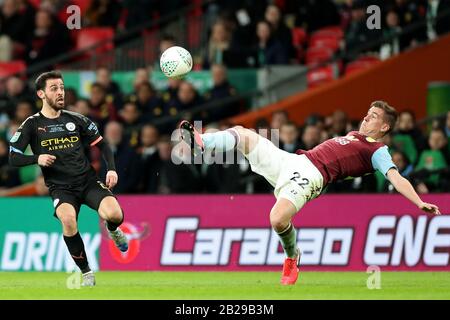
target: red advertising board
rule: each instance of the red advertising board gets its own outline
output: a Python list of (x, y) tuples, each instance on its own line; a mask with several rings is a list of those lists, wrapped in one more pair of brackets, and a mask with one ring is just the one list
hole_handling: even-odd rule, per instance
[[(100, 253), (100, 270), (199, 270), (221, 271), (280, 270), (284, 257), (277, 235), (272, 231), (269, 220), (269, 213), (276, 199), (270, 195), (235, 195), (193, 196), (120, 196), (119, 200), (125, 212), (125, 222), (123, 228), (130, 240), (129, 251), (124, 254), (117, 250), (111, 241), (102, 241)], [(431, 270), (450, 270), (450, 194), (423, 196), (424, 201), (435, 203), (440, 207), (443, 216), (433, 216), (425, 214), (400, 195), (378, 195), (324, 195), (308, 203), (294, 218), (298, 243), (302, 253), (301, 265), (303, 270), (364, 271), (372, 264), (386, 270), (420, 271)]]

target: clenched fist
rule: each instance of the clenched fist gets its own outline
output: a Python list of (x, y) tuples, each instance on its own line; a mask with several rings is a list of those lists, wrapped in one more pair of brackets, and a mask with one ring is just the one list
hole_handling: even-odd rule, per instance
[(117, 184), (118, 180), (118, 176), (116, 172), (112, 170), (111, 170), (107, 172), (106, 177), (106, 186), (110, 189), (114, 187)]

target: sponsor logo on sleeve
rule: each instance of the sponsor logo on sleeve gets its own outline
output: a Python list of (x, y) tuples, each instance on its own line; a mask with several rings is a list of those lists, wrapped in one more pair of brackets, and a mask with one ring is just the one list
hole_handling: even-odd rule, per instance
[(17, 142), (21, 134), (21, 132), (16, 132), (12, 137), (10, 141), (12, 143), (13, 143)]

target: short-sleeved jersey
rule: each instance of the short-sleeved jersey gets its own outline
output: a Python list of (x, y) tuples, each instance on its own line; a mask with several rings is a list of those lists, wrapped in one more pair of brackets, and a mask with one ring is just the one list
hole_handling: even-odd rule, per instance
[(332, 138), (322, 143), (311, 150), (297, 150), (296, 154), (305, 154), (320, 171), (324, 179), (324, 185), (335, 181), (352, 177), (358, 177), (372, 173), (376, 170), (381, 171), (385, 176), (389, 169), (395, 167), (385, 145), (369, 137), (363, 135), (356, 131), (352, 131), (345, 136)]
[(79, 184), (84, 182), (86, 178), (95, 173), (85, 152), (85, 145), (94, 145), (102, 139), (96, 124), (84, 116), (77, 113), (63, 110), (58, 118), (47, 118), (40, 112), (28, 118), (24, 121), (10, 141), (10, 148), (11, 152), (23, 153), (27, 146), (30, 145), (34, 155), (49, 154), (56, 156), (56, 160), (51, 167), (41, 167), (47, 186)]

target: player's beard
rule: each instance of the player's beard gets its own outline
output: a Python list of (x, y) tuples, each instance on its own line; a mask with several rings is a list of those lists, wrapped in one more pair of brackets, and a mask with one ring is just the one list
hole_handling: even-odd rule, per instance
[(49, 107), (51, 107), (53, 110), (58, 111), (64, 109), (64, 98), (62, 98), (62, 104), (59, 100), (58, 102), (58, 98), (54, 100), (50, 99), (47, 95), (45, 95), (46, 101)]

